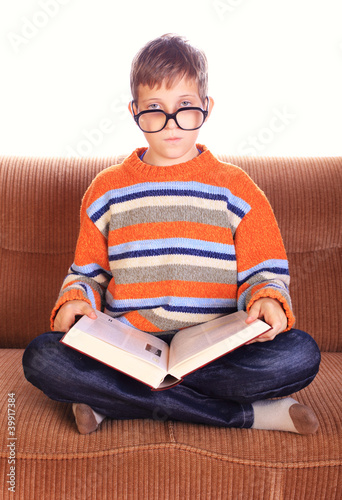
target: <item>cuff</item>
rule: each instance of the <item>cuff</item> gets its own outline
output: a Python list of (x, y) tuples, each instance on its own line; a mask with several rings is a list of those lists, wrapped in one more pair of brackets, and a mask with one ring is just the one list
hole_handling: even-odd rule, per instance
[(252, 297), (247, 306), (247, 313), (251, 307), (258, 299), (263, 298), (270, 298), (278, 300), (281, 304), (283, 308), (287, 318), (287, 328), (283, 331), (287, 331), (293, 328), (295, 321), (295, 317), (289, 304), (283, 295), (275, 290), (269, 288), (265, 288), (260, 290), (256, 293)]
[(51, 330), (54, 331), (54, 321), (57, 314), (62, 305), (63, 305), (68, 302), (74, 300), (81, 300), (88, 303), (92, 306), (91, 302), (90, 300), (85, 298), (83, 293), (79, 290), (71, 290), (62, 295), (57, 301), (51, 313), (50, 320), (50, 322)]

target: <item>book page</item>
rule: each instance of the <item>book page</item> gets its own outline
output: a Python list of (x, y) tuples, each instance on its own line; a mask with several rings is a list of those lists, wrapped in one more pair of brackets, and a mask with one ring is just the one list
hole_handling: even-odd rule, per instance
[(60, 340), (63, 344), (75, 349), (80, 352), (107, 365), (148, 385), (152, 388), (157, 389), (161, 383), (165, 380), (166, 371), (156, 364), (152, 364), (140, 357), (121, 349), (110, 343), (106, 342), (76, 328), (71, 337), (67, 334)]
[(155, 336), (141, 331), (129, 326), (110, 316), (99, 311), (96, 311), (97, 317), (96, 321), (85, 316), (82, 317), (67, 334), (70, 337), (77, 335), (80, 330), (107, 343), (141, 358), (148, 362), (167, 371), (169, 352), (169, 347), (167, 343)]
[(203, 351), (209, 350), (218, 344), (222, 344), (219, 350), (223, 353), (247, 342), (271, 328), (262, 321), (257, 320), (251, 324), (246, 324), (247, 313), (243, 311), (238, 312), (220, 317), (206, 323), (201, 324), (179, 331), (173, 338), (171, 344), (170, 351), (169, 372), (176, 365), (195, 357)]

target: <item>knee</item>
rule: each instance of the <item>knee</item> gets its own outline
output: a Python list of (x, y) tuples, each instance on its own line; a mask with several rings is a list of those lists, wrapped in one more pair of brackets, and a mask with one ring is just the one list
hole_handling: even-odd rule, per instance
[(295, 329), (293, 329), (277, 336), (272, 342), (276, 341), (274, 345), (278, 352), (275, 358), (275, 362), (280, 364), (278, 366), (277, 377), (283, 377), (290, 383), (302, 380), (305, 385), (309, 384), (314, 378), (318, 372), (321, 358), (320, 351), (315, 341), (310, 335), (303, 331)]
[(261, 399), (284, 396), (298, 391), (310, 384), (318, 373), (321, 357), (319, 349), (314, 339), (306, 333), (300, 330), (293, 329), (280, 335), (270, 342), (254, 343), (246, 347), (254, 349), (254, 355), (256, 360), (253, 371), (250, 375), (249, 383), (244, 386), (245, 394), (243, 399), (240, 398), (240, 402), (247, 402), (252, 400), (251, 395), (255, 400)]
[(314, 339), (304, 331), (293, 329), (276, 336), (272, 341), (268, 342), (251, 344), (250, 347), (255, 346), (257, 357), (257, 361), (258, 371), (261, 377), (275, 378), (282, 383), (286, 381), (293, 382), (297, 380), (312, 380), (316, 375), (318, 371), (321, 357), (319, 349)]
[(293, 337), (294, 344), (292, 350), (294, 360), (299, 367), (310, 376), (310, 375), (315, 376), (318, 372), (321, 359), (321, 354), (318, 346), (314, 339), (310, 335), (303, 331), (295, 329), (288, 331), (289, 335)]
[(56, 333), (45, 333), (35, 338), (26, 348), (23, 355), (22, 362), (24, 374), (27, 380), (37, 386), (37, 381), (43, 377), (47, 370), (54, 362), (58, 357), (58, 351), (60, 335)]

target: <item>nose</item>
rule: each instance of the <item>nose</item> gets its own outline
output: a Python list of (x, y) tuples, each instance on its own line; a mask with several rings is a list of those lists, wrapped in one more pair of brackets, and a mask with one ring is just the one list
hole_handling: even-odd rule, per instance
[(171, 118), (172, 117), (169, 117), (166, 124), (165, 128), (168, 129), (172, 130), (173, 129), (178, 128), (178, 126), (176, 122), (175, 117)]

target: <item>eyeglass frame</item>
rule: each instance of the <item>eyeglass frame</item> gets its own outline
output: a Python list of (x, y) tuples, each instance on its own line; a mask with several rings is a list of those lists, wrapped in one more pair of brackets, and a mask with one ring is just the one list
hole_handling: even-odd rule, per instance
[[(166, 126), (169, 120), (173, 119), (178, 127), (182, 130), (188, 131), (192, 131), (197, 130), (202, 127), (205, 121), (208, 116), (209, 110), (209, 98), (210, 97), (206, 96), (207, 104), (207, 109), (205, 110), (199, 107), (190, 107), (180, 108), (175, 112), (170, 114), (165, 112), (165, 111), (160, 109), (156, 110), (144, 110), (137, 114), (135, 114), (133, 105), (137, 102), (134, 100), (131, 101), (131, 108), (133, 113), (133, 117), (135, 121), (141, 130), (145, 133), (157, 133), (163, 130)], [(139, 123), (139, 118), (144, 114), (156, 113), (157, 112), (165, 114), (166, 120), (164, 126), (160, 129), (156, 131), (146, 131), (142, 129)], [(195, 128), (189, 129), (185, 129), (179, 125), (176, 115), (180, 112), (188, 110), (197, 111), (201, 111), (203, 115), (203, 121), (200, 126)]]

